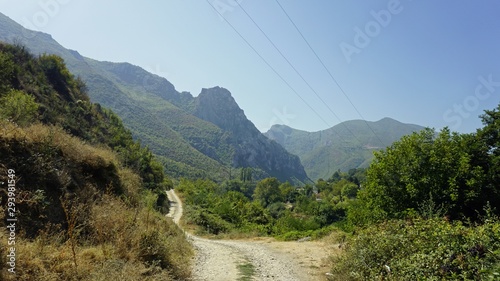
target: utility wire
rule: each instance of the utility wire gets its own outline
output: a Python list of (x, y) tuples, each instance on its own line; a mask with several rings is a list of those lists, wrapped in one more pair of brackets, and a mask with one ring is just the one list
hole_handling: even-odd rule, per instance
[(258, 52), (240, 32), (226, 19), (213, 5), (209, 0), (205, 0), (219, 15), (239, 36), (261, 59), (286, 85), (305, 103), (327, 126), (330, 127), (329, 123), (310, 105), (309, 105), (303, 97), (284, 79), (284, 77), (279, 74), (262, 55)]
[(240, 2), (236, 2), (241, 9), (260, 31), (266, 38), (276, 50), (289, 65), (302, 80), (316, 96), (328, 109), (337, 119), (354, 138), (361, 144), (361, 142), (356, 136), (349, 128), (338, 116), (331, 108), (320, 96), (317, 92), (306, 80), (303, 76), (294, 66), (269, 37), (255, 21), (249, 14), (239, 3)]
[(308, 41), (300, 30), (283, 7), (278, 0), (275, 0), (278, 5), (289, 20), (295, 28), (296, 30), (301, 36), (323, 67), (327, 72), (332, 80), (340, 90), (349, 102), (368, 127), (376, 137), (381, 144), (384, 145), (382, 141), (357, 108), (337, 81), (321, 59), (312, 47)]

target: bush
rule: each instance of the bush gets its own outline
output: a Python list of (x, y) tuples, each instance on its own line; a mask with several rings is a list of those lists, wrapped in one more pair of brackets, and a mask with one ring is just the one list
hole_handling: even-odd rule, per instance
[(467, 227), (460, 222), (450, 223), (445, 220), (437, 219), (414, 219), (405, 221), (399, 220), (388, 221), (377, 225), (373, 225), (363, 230), (348, 242), (345, 254), (336, 259), (332, 272), (338, 280), (483, 280), (494, 280), (500, 275), (500, 222), (496, 220), (488, 220), (482, 225)]
[(11, 90), (8, 94), (0, 98), (0, 117), (7, 119), (22, 126), (26, 126), (37, 117), (38, 104), (35, 101), (34, 97), (26, 94), (24, 92), (16, 90)]
[(155, 230), (148, 233), (143, 234), (140, 240), (139, 245), (139, 258), (150, 266), (154, 265), (158, 265), (162, 268), (167, 268), (169, 265), (168, 251), (166, 247), (166, 243), (160, 235), (158, 231)]
[(229, 230), (234, 228), (232, 224), (228, 223), (219, 216), (215, 214), (210, 213), (205, 209), (195, 209), (187, 208), (188, 217), (188, 221), (204, 228), (204, 230), (211, 234), (215, 234), (216, 235), (222, 233), (228, 232)]

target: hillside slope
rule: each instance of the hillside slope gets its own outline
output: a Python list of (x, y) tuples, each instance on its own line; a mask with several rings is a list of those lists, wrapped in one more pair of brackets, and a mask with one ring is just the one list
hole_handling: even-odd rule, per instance
[(24, 47), (0, 44), (0, 150), (0, 202), (10, 202), (0, 207), (2, 228), (14, 225), (10, 232), (0, 231), (0, 280), (123, 280), (125, 275), (130, 280), (188, 279), (191, 248), (179, 228), (165, 220), (161, 213), (169, 209), (164, 190), (172, 186), (149, 150), (133, 140), (132, 136), (113, 112), (90, 102), (85, 90), (85, 85), (68, 71), (61, 58), (53, 55), (32, 56)]
[[(68, 68), (86, 83), (91, 100), (110, 108), (122, 118), (125, 125), (130, 128), (135, 138), (147, 145), (158, 157), (163, 164), (168, 174), (175, 177), (208, 178), (219, 180), (230, 178), (232, 168), (252, 167), (257, 171), (254, 175), (278, 177), (280, 180), (305, 181), (307, 176), (299, 160), (276, 144), (269, 143), (259, 132), (254, 130), (254, 126), (243, 114), (239, 120), (252, 132), (251, 138), (245, 138), (244, 149), (237, 143), (244, 138), (237, 135), (242, 130), (232, 131), (228, 128), (214, 124), (212, 120), (200, 118), (195, 113), (195, 105), (202, 105), (190, 93), (178, 92), (170, 82), (163, 78), (148, 72), (139, 67), (126, 63), (102, 62), (83, 57), (78, 52), (66, 49), (60, 45), (47, 34), (27, 30), (0, 13), (0, 40), (7, 42), (18, 42), (24, 45), (34, 53), (47, 53), (59, 55), (64, 59)], [(219, 107), (218, 110), (226, 112), (242, 112), (236, 103), (227, 103), (228, 107)], [(256, 161), (253, 156), (266, 158)]]
[(362, 120), (347, 121), (325, 130), (316, 132), (308, 132), (294, 129), (284, 125), (275, 125), (264, 134), (271, 139), (279, 143), (290, 152), (299, 156), (309, 177), (314, 180), (321, 178), (327, 179), (337, 170), (347, 171), (348, 169), (367, 167), (373, 156), (373, 151), (379, 149), (385, 148), (403, 136), (424, 129), (420, 126), (411, 124), (405, 124), (389, 118), (385, 118), (375, 122), (367, 122), (370, 127)]

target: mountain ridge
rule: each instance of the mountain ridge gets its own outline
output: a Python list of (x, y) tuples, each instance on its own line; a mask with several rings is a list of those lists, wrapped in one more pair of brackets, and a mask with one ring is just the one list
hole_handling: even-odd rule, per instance
[(352, 120), (343, 122), (327, 129), (314, 132), (309, 132), (302, 130), (297, 130), (285, 125), (273, 125), (268, 131), (264, 133), (267, 137), (276, 141), (289, 151), (299, 157), (309, 177), (314, 180), (321, 178), (329, 178), (335, 171), (339, 170), (346, 171), (350, 169), (367, 167), (372, 159), (374, 150), (385, 148), (403, 136), (423, 129), (424, 127), (412, 124), (406, 124), (391, 118), (385, 117), (378, 121)]
[[(110, 108), (122, 118), (124, 123), (132, 132), (133, 136), (151, 149), (163, 164), (168, 175), (175, 177), (208, 178), (218, 181), (232, 177), (231, 168), (253, 167), (256, 171), (254, 175), (261, 177), (274, 176), (283, 181), (287, 180), (301, 182), (307, 180), (307, 176), (298, 158), (291, 155), (279, 145), (267, 140), (246, 117), (227, 90), (233, 101), (222, 104), (226, 108), (218, 108), (222, 112), (232, 110), (240, 123), (241, 128), (214, 124), (215, 119), (197, 109), (197, 105), (204, 97), (193, 97), (189, 92), (178, 92), (168, 80), (129, 63), (102, 62), (82, 56), (78, 51), (65, 49), (48, 34), (27, 30), (0, 12), (0, 40), (24, 45), (35, 54), (49, 53), (62, 57), (70, 71), (81, 78), (87, 85), (91, 100)], [(246, 135), (251, 139), (243, 139), (236, 135), (242, 132), (252, 132)], [(255, 161), (254, 157), (266, 156), (264, 161)], [(215, 92), (223, 89), (215, 87)], [(195, 115), (205, 116), (207, 120)]]

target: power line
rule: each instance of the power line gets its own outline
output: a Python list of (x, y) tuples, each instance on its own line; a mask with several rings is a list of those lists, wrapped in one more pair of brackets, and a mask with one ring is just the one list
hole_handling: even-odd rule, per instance
[(327, 72), (332, 80), (340, 90), (349, 102), (368, 127), (376, 137), (383, 146), (384, 144), (382, 141), (372, 128), (368, 123), (361, 113), (354, 104), (343, 89), (319, 56), (318, 55), (300, 30), (283, 7), (278, 0), (275, 0), (278, 5), (289, 20), (295, 28), (296, 30), (301, 36), (323, 67)]
[(225, 17), (217, 10), (209, 0), (205, 0), (219, 15), (239, 36), (260, 58), (285, 84), (305, 103), (327, 126), (330, 127), (328, 123), (312, 106), (308, 104), (302, 96), (284, 79), (284, 77), (279, 74), (270, 64), (245, 38)]
[(276, 50), (289, 65), (302, 80), (316, 96), (328, 109), (346, 129), (347, 130), (351, 133), (356, 140), (361, 144), (361, 142), (356, 136), (338, 116), (331, 108), (320, 96), (317, 92), (306, 80), (303, 76), (294, 66), (288, 59), (274, 43), (269, 37), (255, 21), (248, 13), (239, 3), (240, 2), (236, 2), (241, 9), (260, 31), (266, 38)]

